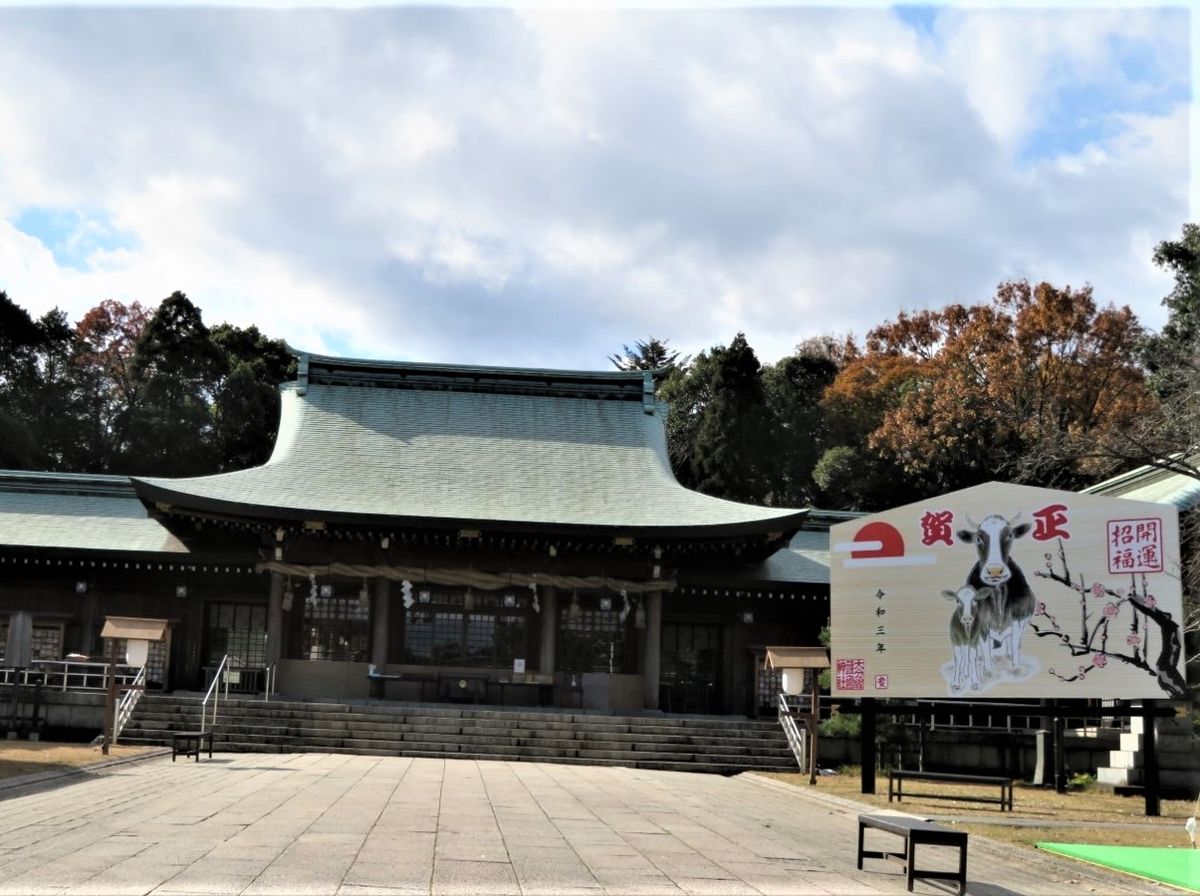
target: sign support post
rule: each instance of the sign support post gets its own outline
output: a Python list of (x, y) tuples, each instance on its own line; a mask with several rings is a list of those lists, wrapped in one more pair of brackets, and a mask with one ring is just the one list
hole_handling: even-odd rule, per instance
[(861, 765), (861, 793), (866, 794), (874, 794), (876, 790), (875, 772), (876, 762), (876, 707), (874, 698), (862, 698), (861, 704), (860, 743)]
[(1143, 733), (1142, 738), (1143, 781), (1145, 804), (1145, 816), (1150, 817), (1160, 816), (1160, 783), (1156, 749), (1156, 700), (1149, 699), (1142, 702)]

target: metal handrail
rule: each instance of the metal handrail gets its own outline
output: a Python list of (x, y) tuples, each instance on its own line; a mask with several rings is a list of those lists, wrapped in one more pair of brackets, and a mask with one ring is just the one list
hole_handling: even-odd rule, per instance
[(264, 668), (264, 701), (269, 702), (271, 696), (275, 689), (276, 683), (276, 664), (270, 664)]
[(125, 725), (132, 715), (138, 701), (145, 690), (146, 674), (146, 667), (143, 666), (122, 696), (116, 711), (112, 738), (112, 742), (116, 743)]
[[(0, 685), (10, 685), (27, 686), (37, 683), (37, 677), (42, 677), (43, 688), (61, 691), (87, 691), (102, 692), (106, 690), (110, 664), (103, 662), (53, 660), (35, 660), (30, 668), (0, 667)], [(137, 676), (139, 667), (119, 663), (116, 668), (116, 678), (119, 686), (128, 687)]]
[(793, 754), (803, 772), (807, 767), (807, 748), (808, 742), (807, 735), (800, 732), (793, 716), (792, 710), (787, 700), (787, 695), (781, 692), (778, 696), (779, 708), (778, 717)]
[[(230, 655), (226, 654), (221, 661), (201, 705), (201, 722), (200, 729), (203, 733), (207, 728), (207, 709), (209, 698), (213, 698), (213, 710), (212, 723), (215, 727), (220, 697), (220, 685), (223, 681), (225, 671), (229, 667)], [(225, 695), (228, 700), (228, 682), (225, 681)]]

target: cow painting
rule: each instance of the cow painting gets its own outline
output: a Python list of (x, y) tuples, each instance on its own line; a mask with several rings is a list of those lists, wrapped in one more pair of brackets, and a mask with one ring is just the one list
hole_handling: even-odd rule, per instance
[(993, 651), (997, 645), (1003, 646), (1012, 675), (1022, 675), (1021, 641), (1024, 630), (1035, 609), (1036, 598), (1022, 570), (1012, 556), (1012, 542), (1030, 532), (1031, 523), (1019, 521), (1020, 513), (1010, 519), (992, 513), (976, 524), (967, 516), (967, 526), (956, 533), (959, 540), (975, 547), (977, 558), (967, 577), (965, 585), (976, 589), (991, 588), (990, 606), (982, 609), (981, 615), (986, 621), (989, 637), (985, 638), (980, 657), (986, 672), (994, 672)]
[(949, 638), (952, 651), (950, 687), (952, 693), (960, 691), (965, 683), (969, 683), (971, 690), (976, 691), (980, 690), (979, 665), (979, 652), (984, 642), (988, 638), (986, 609), (989, 605), (992, 592), (990, 588), (976, 588), (965, 585), (955, 591), (942, 590), (942, 597), (954, 604), (948, 627)]

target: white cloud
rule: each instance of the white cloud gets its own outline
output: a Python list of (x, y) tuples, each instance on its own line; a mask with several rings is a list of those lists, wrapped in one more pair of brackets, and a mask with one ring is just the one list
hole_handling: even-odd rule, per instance
[[(152, 303), (181, 288), (215, 321), (251, 322), (302, 347), (425, 360), (596, 367), (623, 343), (654, 334), (691, 353), (743, 331), (767, 361), (810, 334), (868, 329), (906, 308), (986, 298), (1003, 277), (1018, 275), (1093, 283), (1101, 300), (1129, 302), (1156, 325), (1167, 280), (1147, 263), (1154, 242), (1175, 236), (1186, 214), (1187, 108), (1175, 95), (1187, 78), (1186, 36), (1170, 14), (1155, 10), (1027, 11), (942, 10), (930, 34), (919, 34), (883, 8), (558, 12), (391, 8), (335, 11), (0, 9), (0, 118), (11, 123), (0, 146), (0, 288), (37, 313), (58, 302), (75, 316), (108, 296)], [(5, 224), (30, 207), (99, 209), (134, 245), (92, 252), (85, 272), (59, 266), (45, 245)]]

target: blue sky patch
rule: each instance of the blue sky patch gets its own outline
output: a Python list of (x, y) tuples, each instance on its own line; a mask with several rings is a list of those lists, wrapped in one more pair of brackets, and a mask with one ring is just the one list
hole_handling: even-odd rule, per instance
[(113, 225), (109, 214), (102, 210), (91, 210), (32, 206), (23, 210), (12, 223), (20, 231), (39, 240), (50, 250), (56, 262), (61, 266), (84, 272), (91, 270), (90, 258), (95, 252), (137, 248), (139, 242), (134, 235), (120, 230)]
[(1049, 81), (1056, 86), (1044, 100), (1039, 123), (1024, 142), (1018, 155), (1018, 163), (1029, 164), (1056, 156), (1077, 154), (1090, 144), (1099, 143), (1119, 135), (1127, 127), (1121, 118), (1127, 115), (1165, 117), (1191, 100), (1191, 88), (1186, 73), (1186, 65), (1176, 65), (1170, 54), (1164, 54), (1150, 41), (1109, 37), (1109, 57), (1113, 62), (1102, 77), (1092, 80), (1080, 80), (1068, 69), (1049, 71)]
[(933, 33), (934, 24), (939, 14), (939, 7), (932, 5), (896, 5), (891, 8), (896, 16), (907, 26), (924, 35), (929, 35)]

